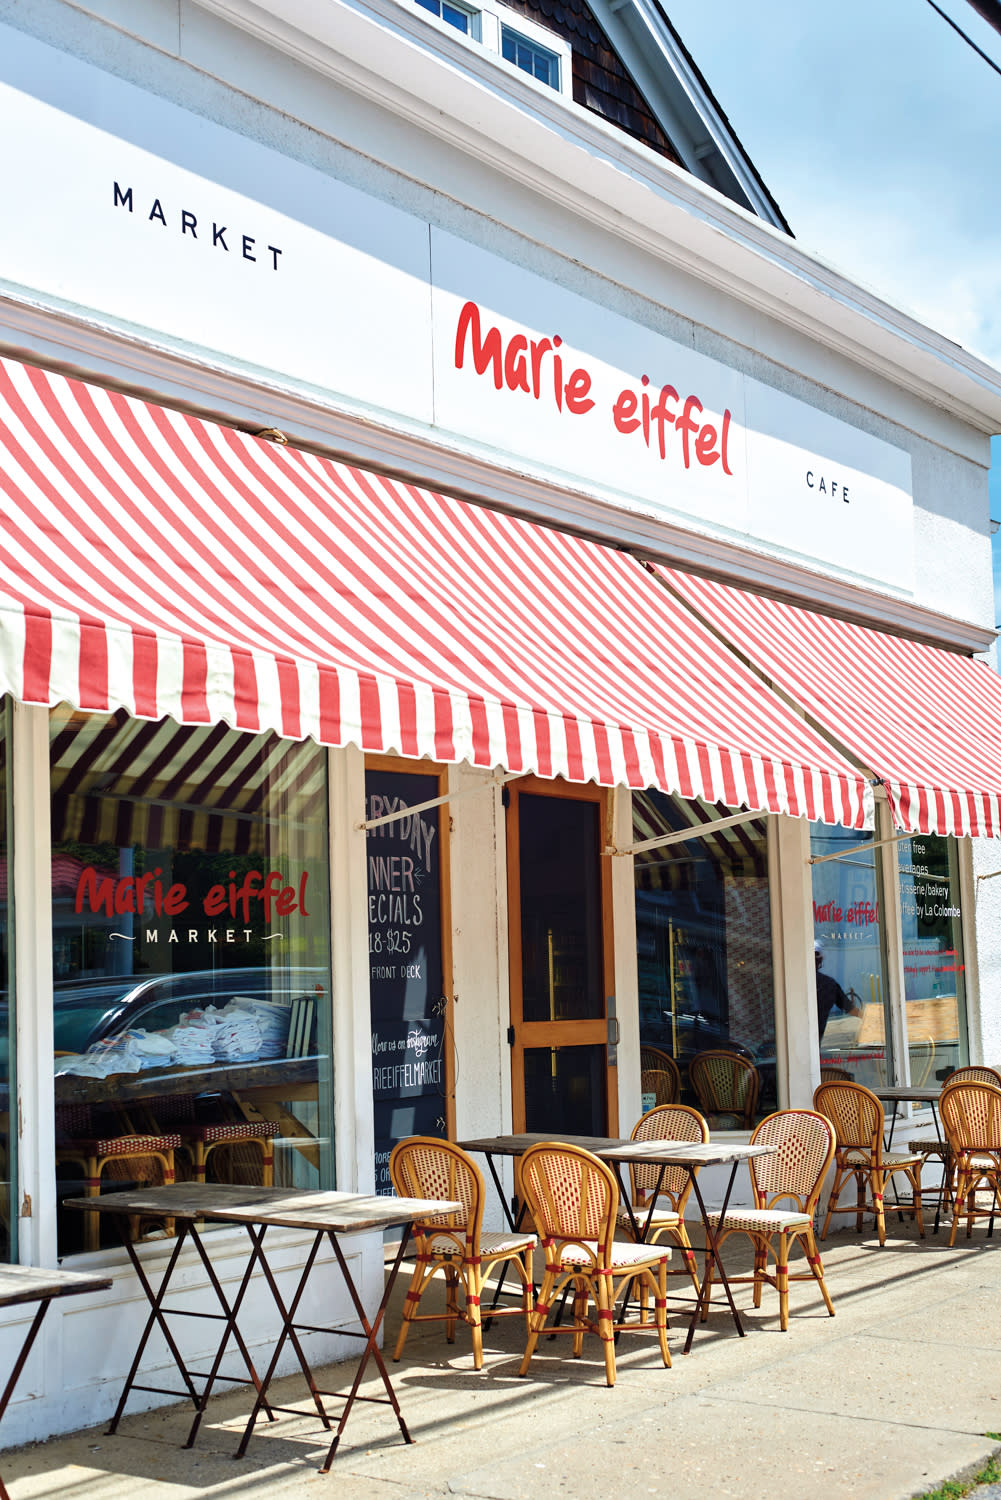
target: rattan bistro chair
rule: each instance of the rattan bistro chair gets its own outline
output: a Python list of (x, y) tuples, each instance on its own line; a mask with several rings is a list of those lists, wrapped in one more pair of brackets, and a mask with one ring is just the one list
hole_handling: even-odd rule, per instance
[(713, 1049), (696, 1054), (689, 1063), (688, 1076), (700, 1108), (711, 1126), (720, 1129), (750, 1129), (754, 1121), (759, 1089), (759, 1075), (752, 1061), (740, 1054), (723, 1049)]
[(641, 1046), (641, 1094), (653, 1096), (655, 1105), (677, 1104), (681, 1095), (681, 1075), (676, 1061), (670, 1054), (652, 1046)]
[[(683, 1269), (668, 1271), (670, 1275), (690, 1274), (697, 1296), (699, 1288), (696, 1258), (687, 1234), (684, 1217), (685, 1206), (691, 1190), (692, 1181), (687, 1168), (639, 1164), (630, 1166), (630, 1184), (633, 1215), (624, 1207), (620, 1207), (617, 1218), (618, 1228), (635, 1241), (634, 1218), (642, 1231), (649, 1215), (649, 1226), (646, 1231), (645, 1244), (657, 1243), (663, 1236), (669, 1236), (677, 1243), (685, 1262)], [(709, 1142), (710, 1134), (706, 1121), (695, 1109), (679, 1104), (669, 1104), (655, 1107), (644, 1114), (634, 1127), (630, 1139), (635, 1141)], [(667, 1206), (656, 1205), (650, 1215), (650, 1195), (656, 1191), (660, 1182), (658, 1199), (667, 1200)]]
[[(842, 1082), (820, 1084), (814, 1095), (814, 1108), (833, 1124), (836, 1134), (835, 1174), (821, 1238), (825, 1239), (833, 1214), (855, 1212), (857, 1230), (861, 1231), (866, 1210), (874, 1213), (880, 1246), (885, 1245), (884, 1189), (895, 1173), (904, 1173), (912, 1188), (912, 1204), (899, 1204), (900, 1209), (909, 1211), (916, 1220), (921, 1238), (925, 1237), (921, 1211), (921, 1156), (915, 1153), (889, 1153), (883, 1147), (884, 1112), (878, 1096), (861, 1084)], [(855, 1179), (857, 1190), (857, 1203), (849, 1207), (837, 1207), (841, 1191), (850, 1177)], [(867, 1204), (865, 1195), (867, 1182), (871, 1196)]]
[[(950, 1080), (942, 1091), (939, 1107), (955, 1173), (955, 1202), (949, 1246), (954, 1245), (958, 1221), (965, 1215), (967, 1223), (967, 1238), (971, 1237), (976, 1218), (993, 1218), (998, 1210), (1001, 1193), (1001, 1089), (989, 1083)], [(978, 1203), (978, 1193), (990, 1192), (990, 1202), (981, 1207)]]
[[(729, 1282), (752, 1282), (754, 1307), (761, 1307), (762, 1289), (765, 1281), (779, 1292), (780, 1330), (788, 1330), (788, 1291), (790, 1281), (816, 1280), (830, 1316), (835, 1312), (824, 1279), (823, 1267), (814, 1236), (813, 1217), (823, 1182), (835, 1154), (836, 1140), (833, 1124), (823, 1114), (805, 1110), (783, 1110), (766, 1117), (753, 1132), (751, 1143), (777, 1145), (777, 1153), (748, 1160), (754, 1207), (728, 1209), (718, 1242), (719, 1246), (733, 1233), (747, 1234), (754, 1246), (754, 1268), (752, 1276), (729, 1277)], [(799, 1240), (810, 1270), (789, 1275), (789, 1252)], [(707, 1254), (705, 1268), (705, 1295), (701, 1318), (707, 1319), (712, 1285), (712, 1260)], [(720, 1213), (710, 1213), (708, 1218), (714, 1229), (719, 1226)], [(775, 1261), (774, 1275), (767, 1272), (769, 1253)]]
[[(672, 1365), (666, 1337), (666, 1268), (670, 1249), (656, 1245), (631, 1245), (614, 1239), (619, 1198), (618, 1182), (613, 1172), (593, 1154), (564, 1143), (550, 1142), (532, 1146), (521, 1159), (520, 1176), (523, 1192), (541, 1238), (546, 1257), (544, 1277), (530, 1325), (530, 1331), (519, 1375), (525, 1375), (553, 1302), (566, 1285), (573, 1288), (573, 1327), (554, 1327), (551, 1332), (573, 1335), (573, 1356), (580, 1357), (585, 1332), (597, 1333), (602, 1340), (607, 1385), (614, 1386), (616, 1375), (614, 1339), (618, 1331), (657, 1331), (664, 1366)], [(654, 1294), (655, 1320), (651, 1325), (642, 1307), (639, 1321), (615, 1323), (616, 1296), (622, 1284), (636, 1280)], [(589, 1302), (598, 1311), (595, 1320), (588, 1317)]]
[[(944, 1197), (948, 1200), (951, 1196), (951, 1181), (953, 1173), (953, 1165), (951, 1151), (947, 1138), (943, 1140), (922, 1138), (908, 1140), (908, 1149), (926, 1159), (933, 1157), (941, 1160), (944, 1177)], [(949, 1075), (944, 1086), (960, 1082), (979, 1082), (1001, 1087), (1001, 1073), (987, 1065), (964, 1065), (953, 1070)]]
[[(456, 1323), (461, 1317), (471, 1328), (475, 1369), (483, 1366), (481, 1302), (483, 1284), (492, 1267), (501, 1262), (510, 1262), (519, 1274), (522, 1290), (522, 1307), (491, 1309), (490, 1317), (521, 1315), (529, 1325), (532, 1297), (532, 1253), (537, 1242), (534, 1234), (487, 1232), (482, 1231), (485, 1190), (483, 1176), (473, 1159), (458, 1146), (435, 1137), (412, 1137), (397, 1144), (390, 1155), (389, 1170), (395, 1191), (403, 1197), (460, 1201), (463, 1211), (436, 1215), (411, 1226), (416, 1243), (416, 1265), (406, 1297), (402, 1322), (393, 1356), (399, 1361), (411, 1323), (445, 1320), (447, 1342), (454, 1343)], [(417, 1314), (423, 1294), (440, 1271), (445, 1281), (446, 1311), (440, 1314)], [(458, 1288), (461, 1283), (465, 1306), (459, 1310)]]

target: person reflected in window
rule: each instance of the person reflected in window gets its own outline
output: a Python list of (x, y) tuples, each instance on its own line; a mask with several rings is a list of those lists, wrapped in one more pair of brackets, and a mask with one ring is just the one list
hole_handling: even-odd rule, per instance
[(861, 1017), (862, 1009), (859, 1003), (851, 996), (847, 994), (833, 977), (822, 972), (823, 956), (823, 946), (819, 940), (814, 943), (816, 974), (816, 984), (819, 1036), (823, 1038), (826, 1025), (832, 1010), (837, 1010), (847, 1015)]

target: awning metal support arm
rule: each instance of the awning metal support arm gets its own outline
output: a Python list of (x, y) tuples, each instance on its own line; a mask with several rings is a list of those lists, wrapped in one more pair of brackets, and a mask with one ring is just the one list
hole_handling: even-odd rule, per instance
[(607, 846), (602, 853), (616, 857), (631, 856), (652, 849), (701, 838), (723, 829), (767, 816), (767, 810), (760, 809), (752, 812), (747, 811), (723, 818), (713, 820), (705, 824), (653, 838), (622, 848)]
[(861, 852), (865, 852), (901, 842), (916, 837), (920, 838), (922, 834), (911, 831), (892, 837), (859, 844), (831, 854), (820, 856), (810, 856), (807, 862), (810, 866), (845, 858)]
[(474, 787), (466, 788), (460, 791), (451, 792), (379, 817), (361, 822), (355, 825), (358, 831), (368, 831), (439, 806), (465, 796), (501, 787), (511, 781), (524, 778), (525, 772), (509, 773), (493, 778)]

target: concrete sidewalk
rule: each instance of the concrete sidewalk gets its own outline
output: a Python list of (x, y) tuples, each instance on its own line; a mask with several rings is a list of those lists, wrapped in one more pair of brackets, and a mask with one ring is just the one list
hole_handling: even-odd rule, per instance
[[(316, 1472), (328, 1443), (298, 1379), (283, 1380), (275, 1398), (304, 1412), (259, 1425), (245, 1460), (232, 1459), (248, 1403), (244, 1392), (214, 1397), (195, 1450), (182, 1450), (191, 1407), (177, 1406), (126, 1418), (115, 1438), (95, 1429), (3, 1455), (2, 1471), (13, 1500), (186, 1500), (190, 1497), (334, 1496), (355, 1500), (403, 1500), (426, 1495), (498, 1500), (558, 1496), (589, 1500), (634, 1493), (692, 1500), (723, 1496), (770, 1500), (777, 1494), (902, 1500), (979, 1469), (1001, 1442), (986, 1435), (1001, 1432), (1001, 1244), (981, 1228), (949, 1250), (946, 1231), (923, 1242), (894, 1219), (883, 1251), (870, 1231), (834, 1231), (822, 1249), (837, 1316), (831, 1320), (810, 1284), (792, 1286), (790, 1332), (780, 1333), (774, 1292), (759, 1313), (750, 1308), (750, 1287), (736, 1289), (749, 1333), (740, 1340), (718, 1300), (686, 1359), (682, 1317), (672, 1316), (672, 1370), (662, 1368), (653, 1335), (620, 1340), (616, 1388), (606, 1388), (597, 1338), (586, 1338), (582, 1360), (571, 1359), (569, 1340), (541, 1341), (528, 1380), (516, 1376), (525, 1334), (519, 1318), (504, 1319), (487, 1333), (485, 1370), (474, 1373), (466, 1328), (449, 1347), (438, 1324), (413, 1331), (401, 1363), (390, 1368), (415, 1444), (404, 1446), (389, 1406), (355, 1406), (330, 1476)], [(344, 1364), (323, 1372), (321, 1387), (343, 1389), (354, 1367)], [(728, 1243), (727, 1267), (742, 1270), (737, 1238)], [(388, 1318), (391, 1339), (398, 1328), (400, 1297)], [(363, 1387), (368, 1395), (382, 1392), (377, 1376)]]

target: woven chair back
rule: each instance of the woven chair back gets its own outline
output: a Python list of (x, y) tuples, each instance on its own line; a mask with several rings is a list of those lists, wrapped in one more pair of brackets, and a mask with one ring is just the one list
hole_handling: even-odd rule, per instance
[(752, 1135), (752, 1143), (778, 1146), (776, 1154), (750, 1159), (749, 1165), (756, 1208), (771, 1208), (790, 1200), (795, 1207), (812, 1215), (825, 1176), (834, 1157), (837, 1143), (834, 1126), (828, 1118), (816, 1111), (790, 1109), (774, 1113), (761, 1122)]
[(689, 1080), (704, 1114), (732, 1114), (741, 1117), (749, 1123), (753, 1118), (757, 1100), (759, 1081), (757, 1069), (749, 1059), (735, 1053), (720, 1049), (702, 1052), (693, 1057), (689, 1065)]
[[(630, 1138), (634, 1141), (674, 1141), (690, 1143), (708, 1142), (710, 1138), (709, 1128), (703, 1116), (693, 1108), (678, 1104), (668, 1104), (655, 1107), (644, 1114), (634, 1127)], [(686, 1168), (639, 1164), (630, 1167), (633, 1202), (643, 1202), (646, 1195), (655, 1191), (663, 1171), (659, 1195), (669, 1199), (674, 1210), (681, 1212), (691, 1187), (691, 1179)]]
[(420, 1222), (424, 1226), (464, 1231), (478, 1243), (484, 1204), (484, 1180), (479, 1168), (470, 1156), (455, 1144), (433, 1137), (411, 1137), (397, 1144), (390, 1155), (389, 1170), (395, 1191), (401, 1197), (457, 1200), (463, 1204), (462, 1211), (430, 1216)]
[(932, 1071), (936, 1050), (934, 1039), (929, 1036), (921, 1039), (911, 1041), (909, 1045), (910, 1081), (914, 1087), (924, 1087)]
[(520, 1181), (541, 1239), (572, 1242), (597, 1241), (599, 1263), (609, 1256), (614, 1235), (619, 1198), (618, 1182), (612, 1171), (591, 1153), (564, 1143), (554, 1142), (534, 1145), (521, 1158)]
[(675, 1104), (680, 1100), (681, 1088), (681, 1076), (677, 1064), (671, 1055), (657, 1048), (642, 1046), (641, 1051), (641, 1094), (654, 1096), (655, 1105)]
[(854, 1081), (853, 1075), (846, 1070), (836, 1066), (821, 1065), (820, 1070), (820, 1077), (821, 1083), (825, 1083), (841, 1081)]
[(989, 1083), (960, 1081), (954, 1084), (951, 1080), (942, 1091), (939, 1106), (942, 1123), (953, 1154), (976, 1152), (1001, 1152), (1001, 1089)]
[(854, 1082), (838, 1081), (820, 1084), (814, 1095), (814, 1108), (833, 1124), (836, 1133), (837, 1147), (841, 1150), (853, 1149), (870, 1153), (875, 1163), (881, 1159), (884, 1114), (881, 1102), (872, 1091)]
[(985, 1083), (1001, 1088), (1001, 1072), (992, 1067), (985, 1065), (964, 1065), (953, 1070), (946, 1081), (945, 1087), (960, 1082), (976, 1082)]

